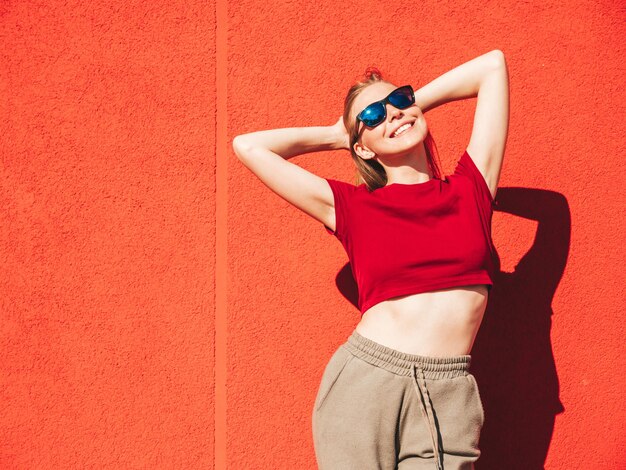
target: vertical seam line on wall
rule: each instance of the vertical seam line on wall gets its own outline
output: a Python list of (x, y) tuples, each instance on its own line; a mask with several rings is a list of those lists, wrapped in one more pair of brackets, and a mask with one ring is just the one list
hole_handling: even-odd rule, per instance
[(214, 468), (218, 470), (226, 470), (227, 462), (226, 454), (227, 436), (227, 349), (227, 281), (228, 277), (227, 250), (227, 199), (228, 195), (227, 172), (228, 167), (227, 134), (227, 39), (228, 32), (227, 13), (227, 0), (216, 0), (216, 37), (215, 98), (216, 102), (215, 121), (215, 160), (216, 240), (215, 296), (214, 363)]

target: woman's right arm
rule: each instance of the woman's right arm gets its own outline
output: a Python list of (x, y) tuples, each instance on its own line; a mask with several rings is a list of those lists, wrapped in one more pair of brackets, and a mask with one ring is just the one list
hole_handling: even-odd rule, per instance
[(285, 200), (330, 228), (335, 229), (334, 197), (330, 186), (326, 180), (289, 161), (291, 157), (310, 152), (347, 149), (347, 134), (341, 118), (335, 125), (277, 129), (260, 131), (236, 136), (233, 140), (233, 149), (239, 160), (251, 171), (270, 189)]
[(337, 150), (345, 148), (339, 127), (340, 121), (332, 126), (323, 126), (284, 128), (260, 131), (239, 135), (234, 138), (233, 145), (235, 152), (245, 153), (245, 149), (254, 147), (266, 149), (286, 159), (302, 154), (319, 151)]

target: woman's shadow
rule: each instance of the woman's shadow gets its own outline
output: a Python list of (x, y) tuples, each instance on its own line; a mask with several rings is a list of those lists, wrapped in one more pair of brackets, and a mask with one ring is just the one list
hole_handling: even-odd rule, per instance
[[(485, 420), (480, 439), (481, 456), (476, 465), (476, 470), (543, 470), (552, 435), (556, 415), (564, 411), (559, 395), (559, 384), (550, 338), (553, 296), (563, 274), (569, 251), (571, 228), (571, 217), (567, 202), (563, 195), (551, 191), (511, 187), (498, 189), (496, 210), (539, 222), (533, 246), (519, 261), (513, 273), (501, 272), (499, 255), (495, 253), (496, 273), (484, 319), (472, 349), (471, 371), (476, 376), (485, 412)], [(336, 281), (340, 291), (353, 305), (357, 305), (358, 291), (348, 263), (338, 274)]]

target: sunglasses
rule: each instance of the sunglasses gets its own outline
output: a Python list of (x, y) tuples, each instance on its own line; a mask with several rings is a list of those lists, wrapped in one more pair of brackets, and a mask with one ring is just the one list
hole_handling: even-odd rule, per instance
[(356, 127), (358, 130), (359, 124), (359, 120), (369, 127), (375, 127), (382, 123), (387, 118), (386, 103), (389, 103), (399, 109), (406, 109), (415, 103), (415, 97), (413, 89), (410, 85), (405, 85), (394, 90), (384, 99), (373, 103), (369, 105), (358, 114), (356, 120)]

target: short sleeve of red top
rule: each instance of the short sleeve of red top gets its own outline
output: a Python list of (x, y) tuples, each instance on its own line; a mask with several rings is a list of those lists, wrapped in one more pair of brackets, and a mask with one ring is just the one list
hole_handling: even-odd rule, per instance
[(492, 197), (484, 178), (466, 150), (459, 160), (453, 174), (443, 179), (432, 179), (425, 183), (413, 184), (392, 184), (370, 192), (365, 184), (355, 185), (332, 179), (326, 179), (334, 195), (336, 222), (335, 232), (325, 226), (326, 231), (340, 241), (348, 256), (359, 291), (359, 308), (362, 314), (376, 304), (394, 297), (464, 285), (484, 284), (492, 288), (495, 250), (491, 237), (491, 221), (494, 207), (497, 203)]
[(344, 233), (344, 224), (346, 220), (346, 212), (349, 208), (351, 195), (358, 188), (354, 185), (333, 179), (326, 179), (332, 190), (334, 197), (334, 204), (336, 216), (335, 232), (326, 226), (324, 226), (327, 232), (336, 236), (340, 241), (343, 237)]

